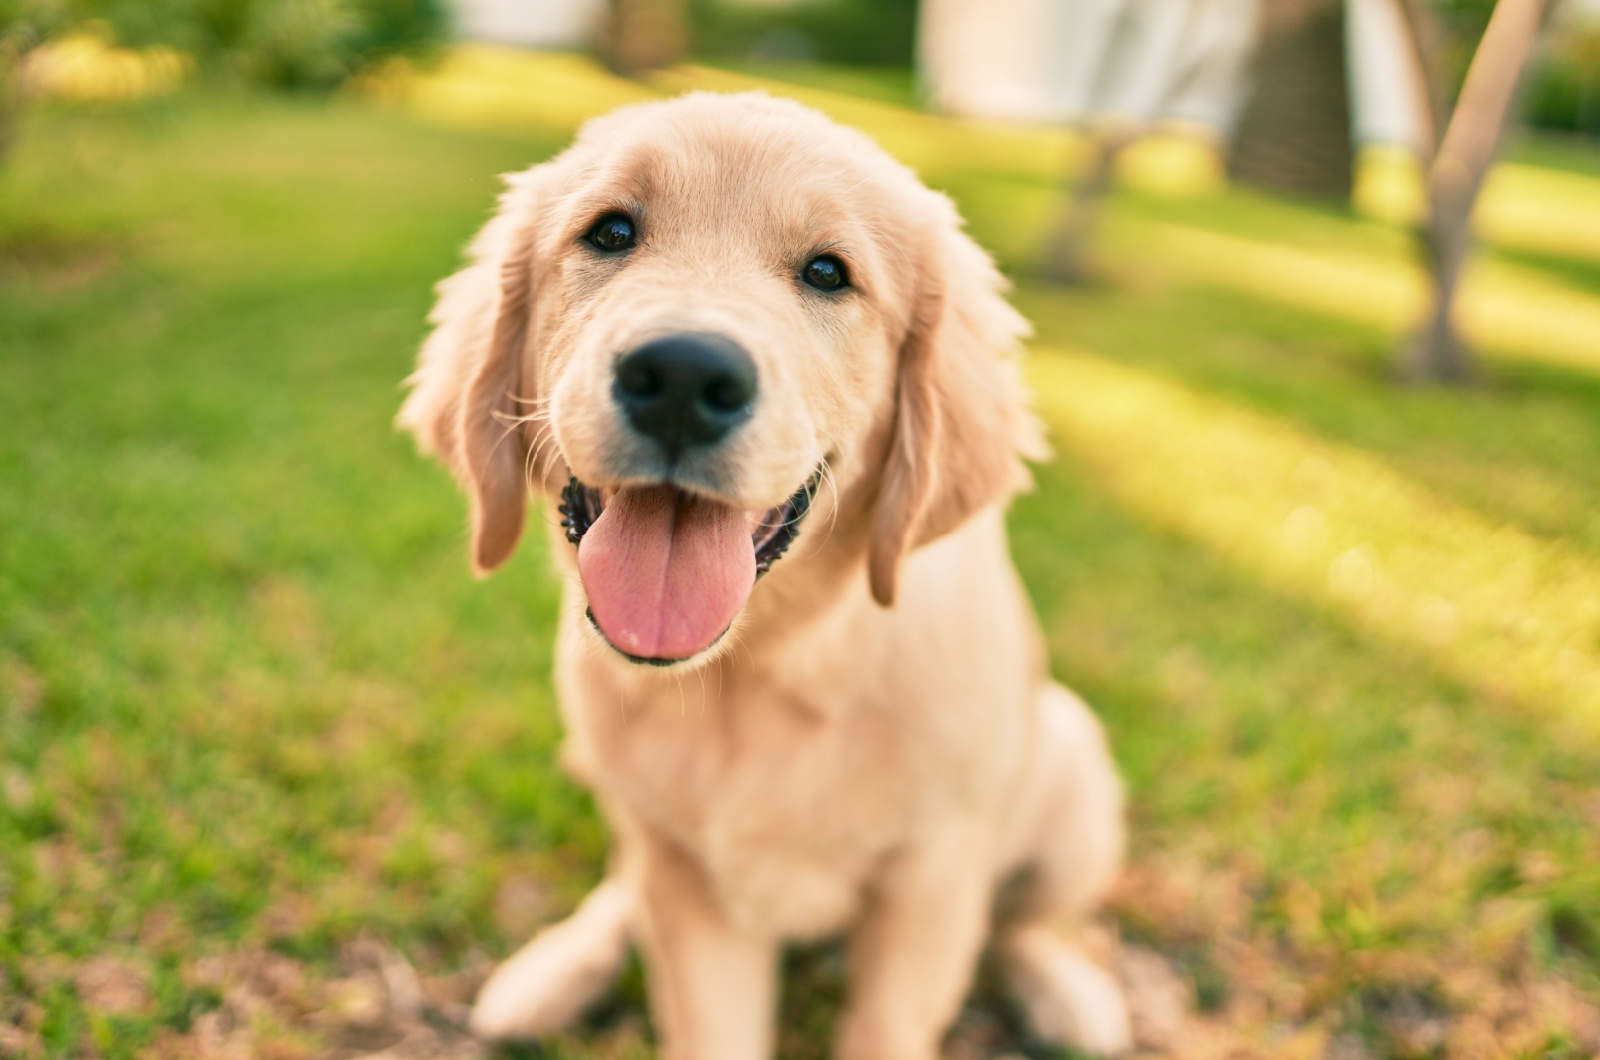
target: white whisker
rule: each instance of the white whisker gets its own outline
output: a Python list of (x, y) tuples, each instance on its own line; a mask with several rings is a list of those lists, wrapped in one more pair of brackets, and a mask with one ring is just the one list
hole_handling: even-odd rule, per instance
[(535, 433), (524, 468), (525, 478), (532, 490), (534, 469), (538, 466), (546, 445), (552, 445), (555, 441), (553, 425), (547, 418)]
[(815, 546), (815, 550), (820, 551), (827, 544), (836, 528), (840, 509), (839, 492), (834, 472), (825, 457), (820, 463), (820, 477), (817, 489), (819, 493), (823, 485), (829, 486), (832, 496), (829, 515), (829, 525), (821, 540)]

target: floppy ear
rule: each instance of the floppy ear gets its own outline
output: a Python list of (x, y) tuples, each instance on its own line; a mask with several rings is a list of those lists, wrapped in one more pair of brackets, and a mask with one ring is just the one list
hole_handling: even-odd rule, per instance
[(1017, 359), (1020, 341), (1030, 331), (1027, 323), (1004, 298), (1006, 284), (987, 255), (963, 232), (953, 207), (940, 196), (941, 219), (923, 252), (909, 327), (899, 350), (895, 419), (878, 494), (868, 560), (871, 591), (885, 608), (894, 601), (900, 562), (906, 553), (956, 529), (977, 512), (999, 503), (1031, 483), (1021, 458), (1045, 455), (1040, 429), (1030, 410)]
[(509, 178), (498, 213), (479, 234), (469, 249), (469, 265), (439, 284), (439, 298), (429, 320), (436, 326), (424, 344), (417, 369), (406, 381), (412, 389), (397, 418), (397, 425), (414, 433), (421, 451), (435, 455), (451, 469), (469, 495), (472, 513), (472, 561), (476, 574), (487, 574), (508, 559), (519, 540), (526, 518), (528, 449), (525, 416), (535, 409), (535, 377), (525, 364), (533, 303), (536, 169)]

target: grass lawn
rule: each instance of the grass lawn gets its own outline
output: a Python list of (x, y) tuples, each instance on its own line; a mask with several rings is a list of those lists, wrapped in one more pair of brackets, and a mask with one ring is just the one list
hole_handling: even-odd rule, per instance
[[(479, 1055), (452, 1026), (488, 965), (575, 901), (600, 872), (606, 840), (589, 799), (560, 775), (548, 665), (556, 592), (538, 535), (490, 582), (468, 577), (462, 500), (389, 426), (436, 282), (490, 207), (500, 173), (549, 156), (587, 112), (692, 85), (748, 85), (749, 74), (688, 69), (647, 88), (608, 81), (577, 59), (465, 50), (433, 77), (334, 103), (182, 95), (118, 109), (52, 108), (35, 114), (0, 177), (0, 1056), (230, 1056)], [(1056, 671), (1102, 711), (1132, 792), (1133, 857), (1114, 917), (1155, 1045), (1182, 1057), (1591, 1056), (1600, 1050), (1600, 239), (1600, 153), (1531, 143), (1496, 175), (1463, 315), (1487, 362), (1486, 385), (1464, 392), (1399, 389), (1387, 365), (1422, 293), (1402, 232), (1350, 213), (1234, 191), (1192, 198), (1120, 194), (1102, 230), (1103, 283), (1069, 292), (1021, 282), (1017, 300), (1037, 326), (1029, 370), (1059, 454), (1011, 517), (1016, 555), (1048, 630)], [(784, 88), (865, 128), (959, 200), (979, 238), (1020, 274), (1049, 222), (1064, 135), (965, 125), (904, 110), (902, 86), (825, 73)], [(784, 1055), (819, 1058), (839, 983), (835, 955), (802, 954), (785, 1010)], [(649, 1056), (636, 970), (607, 1011), (546, 1054), (574, 1059)], [(952, 1052), (979, 1057), (1003, 1036), (991, 1004), (967, 1015)], [(1190, 1004), (1179, 1031), (1155, 1009), (1174, 984)]]

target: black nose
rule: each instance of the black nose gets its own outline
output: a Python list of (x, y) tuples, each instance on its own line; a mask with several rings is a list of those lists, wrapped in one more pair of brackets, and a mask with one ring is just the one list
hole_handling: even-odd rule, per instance
[(709, 445), (719, 441), (749, 416), (756, 391), (757, 369), (747, 351), (729, 339), (715, 334), (677, 334), (652, 341), (625, 355), (616, 365), (613, 394), (637, 431), (660, 442), (668, 458), (673, 460), (687, 448)]

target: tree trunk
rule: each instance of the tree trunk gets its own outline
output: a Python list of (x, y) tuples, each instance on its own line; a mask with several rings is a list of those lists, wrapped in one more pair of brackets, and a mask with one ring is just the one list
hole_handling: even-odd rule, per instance
[(1039, 266), (1039, 273), (1043, 279), (1067, 285), (1079, 285), (1089, 281), (1091, 271), (1087, 261), (1088, 248), (1115, 175), (1116, 163), (1122, 152), (1136, 137), (1132, 128), (1101, 129), (1091, 134), (1092, 157), (1068, 195)]
[(1070, 285), (1087, 283), (1092, 277), (1089, 247), (1114, 181), (1117, 163), (1126, 148), (1147, 133), (1200, 63), (1194, 56), (1185, 54), (1185, 42), (1194, 36), (1202, 7), (1193, 0), (1156, 0), (1143, 5), (1126, 3), (1111, 13), (1086, 98), (1101, 103), (1101, 119), (1084, 123), (1091, 154), (1087, 165), (1063, 197), (1064, 203), (1037, 269), (1043, 279)]
[(1230, 163), (1231, 177), (1242, 182), (1274, 190), (1321, 197), (1348, 199), (1353, 189), (1353, 153), (1343, 0), (1262, 0), (1253, 85), (1236, 129)]
[(632, 77), (679, 62), (686, 56), (688, 44), (687, 0), (609, 0), (597, 43), (599, 58), (610, 70), (623, 76)]
[[(1433, 303), (1430, 314), (1404, 356), (1402, 371), (1411, 380), (1460, 382), (1474, 375), (1474, 361), (1453, 325), (1453, 310), (1460, 277), (1471, 247), (1471, 214), (1484, 178), (1498, 148), (1511, 103), (1550, 6), (1550, 0), (1499, 0), (1472, 60), (1459, 97), (1428, 168), (1429, 209), (1420, 239), (1432, 282)], [(1414, 39), (1421, 24), (1414, 17), (1410, 22)], [(1419, 55), (1427, 47), (1419, 43)]]
[(0, 29), (0, 165), (4, 165), (9, 156), (13, 145), (23, 89), (21, 75), (22, 60), (26, 54), (19, 35), (8, 36)]
[(11, 73), (0, 66), (0, 167), (4, 166), (9, 157), (15, 135), (16, 117), (16, 104), (13, 90), (10, 84)]
[(1417, 76), (1415, 83), (1421, 94), (1412, 104), (1421, 121), (1417, 146), (1424, 176), (1430, 170), (1439, 140), (1450, 112), (1447, 79), (1441, 64), (1444, 36), (1443, 29), (1430, 6), (1431, 0), (1393, 0), (1400, 11)]

